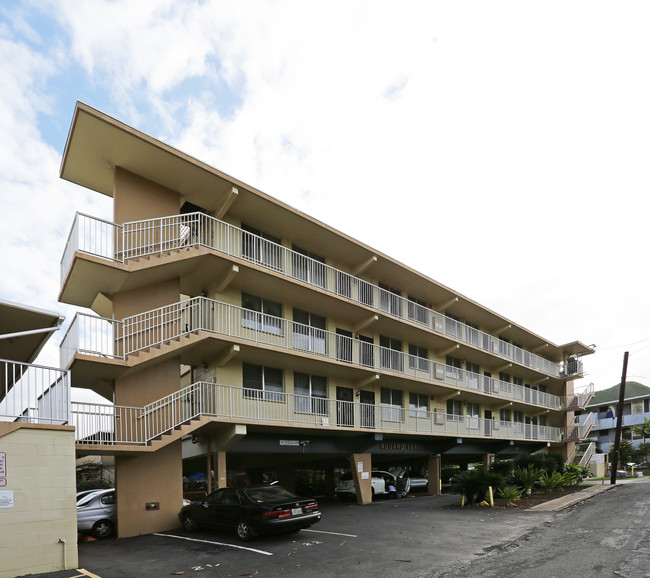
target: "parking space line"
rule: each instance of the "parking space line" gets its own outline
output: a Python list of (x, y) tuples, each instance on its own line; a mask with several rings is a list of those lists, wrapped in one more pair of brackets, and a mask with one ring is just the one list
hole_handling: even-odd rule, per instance
[(222, 546), (249, 551), (269, 556), (275, 555), (273, 553), (243, 546), (232, 544), (199, 539), (160, 533), (154, 533), (153, 535), (173, 538), (190, 541), (205, 543), (209, 544)]
[(356, 535), (333, 532), (318, 530), (306, 529), (301, 530), (304, 532), (309, 532), (326, 534), (342, 536), (347, 537), (359, 537)]

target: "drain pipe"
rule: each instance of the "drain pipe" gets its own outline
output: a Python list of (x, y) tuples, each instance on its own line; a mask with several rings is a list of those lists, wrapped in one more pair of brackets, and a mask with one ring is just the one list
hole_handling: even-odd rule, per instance
[(67, 543), (65, 539), (63, 539), (59, 538), (58, 543), (61, 543), (63, 546), (63, 551), (64, 565), (63, 570), (67, 569)]

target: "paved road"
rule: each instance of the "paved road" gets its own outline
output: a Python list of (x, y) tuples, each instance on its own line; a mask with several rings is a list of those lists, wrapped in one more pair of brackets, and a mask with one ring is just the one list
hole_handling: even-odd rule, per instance
[(444, 571), (430, 573), (429, 577), (446, 577), (457, 576), (486, 578), (490, 577), (563, 578), (570, 576), (644, 578), (650, 577), (650, 485), (647, 480), (617, 485), (614, 489), (556, 516), (552, 522), (544, 523), (527, 533), (515, 542), (496, 549), (482, 559)]
[(354, 576), (409, 577), (491, 576), (510, 577), (624, 576), (635, 578), (650, 570), (650, 485), (645, 482), (615, 487), (566, 512), (447, 508), (459, 502), (459, 496), (422, 496), (397, 501), (381, 500), (367, 506), (332, 502), (323, 504), (323, 520), (310, 530), (291, 535), (264, 537), (242, 545), (230, 534), (203, 532), (188, 534), (181, 530), (120, 540), (111, 539), (79, 544), (79, 571), (49, 573), (47, 578), (66, 578), (91, 575), (99, 578), (152, 577), (179, 575), (196, 577), (213, 576), (299, 577), (314, 576), (321, 578)]

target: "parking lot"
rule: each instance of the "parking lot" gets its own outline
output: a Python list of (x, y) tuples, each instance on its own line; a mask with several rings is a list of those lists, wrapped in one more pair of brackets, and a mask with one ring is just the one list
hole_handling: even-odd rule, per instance
[(322, 576), (374, 575), (391, 576), (428, 576), (484, 555), (496, 546), (517, 539), (532, 528), (549, 520), (557, 514), (541, 512), (453, 509), (445, 506), (459, 503), (459, 497), (454, 495), (433, 496), (416, 495), (400, 500), (380, 499), (365, 507), (349, 502), (326, 501), (321, 504), (323, 514), (321, 522), (296, 534), (268, 536), (243, 543), (228, 533), (174, 531), (119, 540), (114, 538), (79, 543), (79, 570), (50, 573), (47, 578), (70, 578), (80, 576), (107, 578), (172, 576), (261, 576), (268, 577), (317, 575)]

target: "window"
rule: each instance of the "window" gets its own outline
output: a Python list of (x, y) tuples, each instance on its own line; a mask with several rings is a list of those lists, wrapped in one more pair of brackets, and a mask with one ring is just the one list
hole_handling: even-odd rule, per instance
[(325, 258), (294, 245), (292, 248), (294, 252), (292, 255), (292, 271), (294, 277), (313, 285), (320, 287), (326, 287), (326, 273)]
[(428, 372), (429, 370), (428, 352), (426, 348), (420, 347), (409, 343), (409, 367), (412, 369), (416, 369)]
[(446, 371), (447, 377), (453, 380), (461, 379), (461, 373), (462, 373), (460, 369), (461, 365), (461, 359), (457, 358), (447, 355), (445, 359), (446, 359)]
[(282, 270), (283, 266), (283, 250), (280, 239), (253, 227), (242, 223), (242, 256), (251, 260), (257, 262), (275, 269)]
[(360, 352), (360, 363), (365, 366), (370, 367), (374, 367), (374, 342), (372, 337), (362, 336), (364, 335), (358, 335)]
[(401, 317), (401, 300), (400, 291), (379, 282), (380, 291), (379, 289), (380, 305), (380, 309), (396, 316)]
[(336, 271), (335, 277), (336, 289), (336, 294), (349, 298), (351, 298), (352, 293), (351, 289), (352, 283), (351, 285), (352, 277), (348, 274), (340, 271)]
[(416, 417), (427, 418), (428, 400), (426, 394), (410, 393), (409, 396), (409, 413), (410, 417)]
[(352, 349), (353, 341), (351, 331), (338, 328), (336, 330), (336, 340), (337, 360), (352, 363)]
[(447, 407), (448, 420), (453, 421), (460, 421), (462, 414), (462, 403), (458, 400), (454, 400), (450, 399), (446, 401)]
[(278, 335), (283, 335), (282, 304), (245, 293), (242, 293), (242, 325), (247, 328), (259, 330)]
[(403, 368), (402, 359), (402, 341), (389, 337), (380, 335), (381, 359), (381, 364), (382, 368), (393, 370), (401, 372)]
[(479, 418), (479, 413), (480, 409), (478, 404), (468, 402), (466, 408), (467, 420), (467, 424), (468, 428), (473, 429), (478, 429), (480, 421)]
[(326, 324), (326, 318), (319, 315), (294, 308), (293, 311), (293, 344), (295, 348), (323, 355), (327, 353)]
[(408, 315), (409, 319), (421, 324), (428, 325), (429, 323), (429, 313), (426, 302), (411, 296), (408, 296)]
[(244, 397), (268, 400), (273, 401), (283, 401), (283, 374), (282, 369), (271, 368), (259, 365), (243, 363), (243, 379)]
[(631, 414), (638, 414), (643, 413), (644, 410), (643, 405), (643, 400), (639, 400), (641, 401), (635, 401), (631, 402)]
[(402, 421), (402, 399), (403, 393), (401, 390), (397, 390), (386, 388), (381, 388), (380, 397), (381, 397), (382, 415), (382, 420), (386, 421), (401, 422)]
[(294, 372), (294, 382), (295, 402), (294, 407), (296, 412), (322, 414), (327, 414), (327, 381), (326, 377)]
[(500, 421), (503, 422), (510, 422), (511, 420), (511, 410), (509, 409), (501, 409), (500, 412)]
[(479, 365), (475, 363), (470, 362), (466, 362), (465, 369), (466, 367), (467, 385), (469, 388), (478, 390), (480, 388), (480, 384)]
[(523, 434), (524, 430), (523, 424), (524, 420), (524, 416), (523, 412), (514, 410), (513, 413), (514, 429), (514, 433), (519, 434)]

